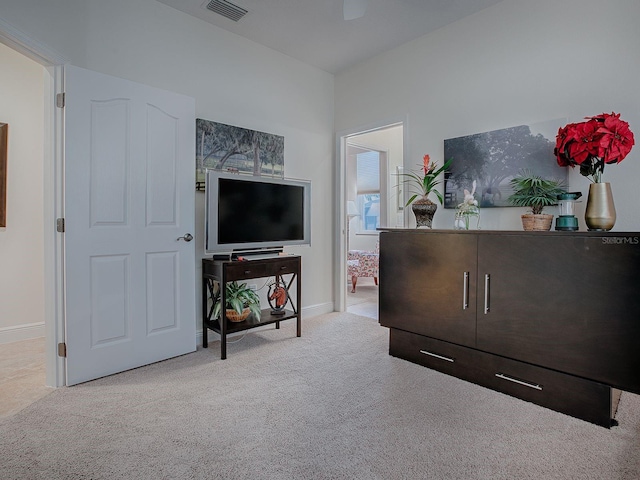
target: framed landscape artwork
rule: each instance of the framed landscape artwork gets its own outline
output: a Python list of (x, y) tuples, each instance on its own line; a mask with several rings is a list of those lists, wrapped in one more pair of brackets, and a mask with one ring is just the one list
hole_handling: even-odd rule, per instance
[(196, 190), (203, 191), (205, 187), (205, 172), (210, 169), (264, 176), (284, 178), (284, 137), (268, 133), (256, 131), (202, 119), (196, 119)]
[(464, 198), (464, 189), (470, 190), (474, 179), (477, 183), (476, 198), (481, 208), (513, 206), (507, 201), (512, 192), (509, 181), (524, 169), (546, 178), (566, 181), (568, 173), (567, 168), (558, 166), (553, 152), (555, 145), (555, 138), (559, 128), (566, 124), (566, 118), (530, 125), (523, 125), (444, 140), (444, 160), (452, 159), (451, 165), (445, 173), (445, 208), (455, 208)]
[(0, 123), (0, 227), (6, 227), (6, 214), (7, 170), (8, 142), (8, 124), (4, 123)]

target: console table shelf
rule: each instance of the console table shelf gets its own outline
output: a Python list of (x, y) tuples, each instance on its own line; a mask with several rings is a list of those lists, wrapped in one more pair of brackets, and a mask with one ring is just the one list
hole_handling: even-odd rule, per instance
[[(229, 334), (251, 329), (262, 326), (276, 323), (276, 328), (279, 328), (279, 322), (290, 319), (297, 318), (297, 313), (290, 310), (285, 310), (285, 313), (281, 315), (272, 315), (270, 309), (265, 309), (261, 311), (261, 317), (259, 321), (251, 314), (246, 320), (239, 322), (231, 322), (227, 320), (226, 325), (226, 333)], [(210, 320), (206, 319), (205, 322), (207, 328), (219, 334), (221, 333), (220, 323), (218, 319), (214, 320)]]
[[(282, 320), (296, 319), (297, 325), (297, 337), (301, 337), (301, 316), (300, 312), (301, 298), (301, 257), (285, 255), (275, 257), (241, 261), (217, 260), (206, 258), (202, 260), (202, 314), (203, 348), (208, 348), (208, 329), (220, 334), (221, 340), (221, 359), (226, 359), (226, 353), (227, 335), (234, 333), (272, 324), (278, 329)], [(262, 309), (259, 320), (251, 314), (246, 320), (239, 322), (231, 322), (225, 318), (222, 322), (218, 319), (212, 319), (212, 308), (209, 304), (209, 299), (216, 283), (224, 286), (228, 282), (271, 277), (284, 281), (288, 294), (295, 282), (296, 291), (295, 300), (291, 294), (287, 295), (287, 306), (291, 307), (278, 315), (271, 314), (271, 309)], [(221, 301), (225, 304), (225, 288), (221, 288)]]

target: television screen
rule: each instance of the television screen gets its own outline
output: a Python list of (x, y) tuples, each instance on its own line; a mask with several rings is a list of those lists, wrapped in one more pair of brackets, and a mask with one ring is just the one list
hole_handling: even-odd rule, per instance
[(305, 181), (254, 176), (246, 176), (209, 171), (206, 178), (206, 239), (205, 251), (209, 253), (279, 247), (290, 245), (310, 244), (310, 183)]

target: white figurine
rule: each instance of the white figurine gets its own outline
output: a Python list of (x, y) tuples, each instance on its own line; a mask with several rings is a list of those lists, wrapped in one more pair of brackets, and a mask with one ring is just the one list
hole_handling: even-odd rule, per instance
[(474, 196), (476, 188), (476, 181), (474, 180), (472, 184), (472, 191), (470, 192), (466, 189), (464, 189), (464, 193), (465, 195), (463, 203), (467, 206), (478, 206), (478, 204), (477, 200), (475, 200)]
[(474, 216), (478, 217), (478, 225), (479, 223), (479, 213), (478, 202), (474, 196), (476, 189), (476, 181), (474, 180), (472, 184), (472, 188), (471, 192), (464, 188), (464, 200), (457, 207), (454, 223), (454, 229), (465, 230), (469, 230), (469, 217)]

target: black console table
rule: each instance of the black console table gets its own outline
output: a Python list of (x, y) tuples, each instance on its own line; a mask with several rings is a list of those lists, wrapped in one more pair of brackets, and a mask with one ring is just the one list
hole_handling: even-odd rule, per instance
[[(226, 359), (226, 351), (227, 335), (269, 324), (275, 324), (278, 329), (280, 321), (296, 318), (297, 324), (297, 337), (301, 337), (301, 316), (300, 312), (301, 298), (301, 256), (296, 256), (285, 255), (244, 261), (215, 260), (206, 258), (202, 259), (202, 282), (203, 348), (208, 348), (208, 328), (221, 335), (221, 359)], [(260, 318), (250, 315), (246, 320), (239, 322), (232, 322), (225, 318), (221, 320), (212, 318), (213, 305), (208, 306), (208, 299), (213, 296), (215, 282), (220, 284), (222, 305), (226, 303), (224, 286), (228, 282), (270, 277), (272, 276), (284, 282), (288, 291), (296, 281), (296, 293), (295, 304), (290, 294), (288, 295), (286, 307), (283, 314), (273, 315), (270, 309), (263, 309)], [(221, 316), (225, 316), (223, 307)]]

